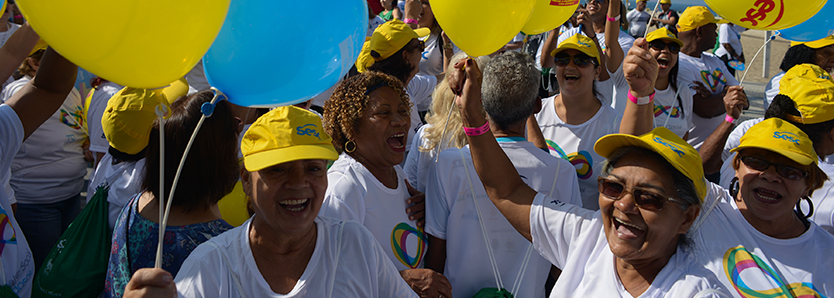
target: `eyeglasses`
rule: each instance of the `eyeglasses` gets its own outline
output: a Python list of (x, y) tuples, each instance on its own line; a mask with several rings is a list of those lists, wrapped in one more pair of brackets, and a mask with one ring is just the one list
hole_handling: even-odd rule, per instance
[(640, 208), (649, 211), (661, 211), (667, 201), (678, 203), (682, 201), (651, 191), (638, 188), (627, 189), (622, 183), (601, 177), (598, 177), (598, 186), (600, 194), (607, 198), (615, 201), (621, 199), (625, 193), (631, 193), (635, 203)]
[(562, 55), (554, 57), (556, 65), (560, 67), (564, 67), (568, 66), (571, 61), (578, 67), (584, 68), (592, 64), (596, 65), (595, 59), (586, 55), (568, 56), (570, 55)]
[(791, 180), (799, 180), (808, 176), (808, 172), (802, 170), (795, 167), (785, 165), (781, 165), (769, 162), (762, 159), (751, 156), (742, 156), (741, 161), (749, 168), (758, 171), (762, 172), (773, 166), (775, 167), (778, 174), (782, 177)]
[(418, 48), (421, 52), (425, 51), (425, 41), (418, 39), (417, 38), (418, 42)]
[(680, 52), (680, 46), (676, 43), (667, 43), (663, 41), (660, 40), (650, 41), (649, 46), (653, 49), (654, 49), (658, 51), (662, 51), (664, 48), (668, 48), (670, 52), (676, 54)]

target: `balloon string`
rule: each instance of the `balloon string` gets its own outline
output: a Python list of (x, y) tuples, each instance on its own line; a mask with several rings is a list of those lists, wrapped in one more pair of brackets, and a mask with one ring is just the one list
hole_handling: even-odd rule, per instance
[[(749, 63), (748, 65), (752, 65), (752, 64), (756, 59), (758, 56), (768, 43), (775, 39), (778, 36), (782, 34), (778, 31), (776, 31), (776, 33), (772, 36), (764, 43), (753, 57)], [(740, 86), (743, 86), (743, 83), (747, 74), (750, 70), (750, 67), (747, 67), (744, 73), (740, 82), (739, 83)]]
[[(207, 113), (203, 109), (203, 114), (197, 124), (188, 142), (175, 174), (170, 195), (164, 210), (164, 215), (160, 223), (160, 228), (159, 243), (157, 248), (156, 263), (158, 267), (161, 263), (162, 253), (162, 241), (164, 236), (164, 232), (167, 226), (167, 222), (169, 217), (170, 211), (178, 181), (185, 162), (195, 139), (202, 125), (207, 117), (210, 117), (211, 113)], [(215, 95), (212, 99), (209, 104), (212, 108), (221, 97), (225, 97), (227, 96), (212, 86), (211, 90), (215, 91)], [(160, 172), (164, 172), (164, 167), (161, 165)], [(161, 143), (161, 151), (164, 151), (163, 143)], [(160, 131), (163, 131), (162, 126), (160, 126)], [(160, 201), (160, 208), (162, 205), (162, 201)], [(162, 182), (161, 187), (165, 184)]]
[(164, 217), (164, 209), (163, 208), (165, 200), (165, 193), (164, 189), (165, 185), (164, 175), (165, 155), (164, 157), (165, 149), (165, 136), (164, 132), (165, 120), (164, 115), (169, 111), (168, 106), (163, 103), (159, 103), (156, 107), (155, 112), (159, 119), (160, 152), (160, 172), (159, 176), (160, 182), (160, 189), (159, 193), (160, 197), (158, 202), (159, 220), (160, 223), (159, 228), (158, 242), (155, 261), (155, 268), (161, 268), (162, 253), (164, 234), (165, 229), (162, 224)]
[(436, 145), (437, 148), (436, 153), (436, 158), (435, 162), (436, 164), (439, 160), (439, 154), (441, 151), (440, 147), (441, 147), (444, 142), (447, 129), (451, 116), (453, 109), (455, 105), (454, 99), (451, 103), (442, 133), (441, 138), (437, 144)]
[(647, 23), (646, 29), (644, 34), (644, 38), (646, 37), (649, 32), (650, 26), (650, 25), (658, 7), (660, 3), (660, 1), (658, 0), (656, 3), (656, 4), (650, 15), (650, 17)]

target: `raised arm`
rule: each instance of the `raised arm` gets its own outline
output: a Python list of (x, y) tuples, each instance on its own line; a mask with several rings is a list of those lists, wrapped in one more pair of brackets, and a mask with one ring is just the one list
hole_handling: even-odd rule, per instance
[(60, 107), (73, 87), (77, 73), (77, 66), (56, 52), (51, 47), (46, 50), (35, 78), (28, 83), (5, 103), (13, 108), (21, 121), (24, 129), (24, 140), (29, 136)]
[[(629, 87), (630, 95), (638, 98), (649, 96), (654, 92), (656, 80), (658, 72), (658, 64), (656, 60), (648, 51), (648, 44), (644, 38), (638, 38), (624, 60), (623, 67), (623, 71)], [(635, 135), (641, 135), (650, 132), (654, 127), (653, 103), (638, 104), (628, 99), (623, 115), (620, 126), (620, 133)]]
[[(529, 223), (531, 204), (537, 192), (522, 181), (518, 173), (495, 139), (491, 131), (487, 130), (486, 133), (476, 136), (467, 136), (474, 165), (490, 199), (517, 231), (527, 239), (531, 241), (530, 223)], [(487, 121), (482, 111), (481, 96), (481, 85), (482, 75), (478, 65), (471, 59), (461, 60), (456, 65), (457, 71), (450, 79), (450, 85), (462, 95), (456, 97), (456, 103), (461, 112), (462, 123), (464, 127), (482, 127)], [(465, 70), (462, 69), (463, 63), (465, 63)]]
[(39, 40), (39, 36), (35, 32), (29, 25), (28, 23), (25, 23), (9, 37), (8, 41), (0, 49), (0, 78), (9, 78), (20, 65), (24, 59), (26, 59), (29, 53)]
[(611, 21), (611, 19), (616, 19), (621, 16), (620, 13), (621, 0), (610, 0), (607, 15), (605, 31), (605, 47), (606, 63), (608, 71), (612, 73), (616, 72), (622, 62), (624, 57), (624, 53), (618, 41), (619, 33), (619, 21)]
[[(722, 154), (724, 146), (728, 138), (734, 127), (733, 123), (725, 121), (721, 121), (723, 122), (712, 132), (699, 149), (699, 153), (702, 159), (705, 174), (711, 174), (719, 171), (723, 163)], [(743, 109), (748, 105), (746, 96), (741, 86), (730, 86), (726, 94), (723, 99), (726, 114), (734, 119), (739, 119)]]

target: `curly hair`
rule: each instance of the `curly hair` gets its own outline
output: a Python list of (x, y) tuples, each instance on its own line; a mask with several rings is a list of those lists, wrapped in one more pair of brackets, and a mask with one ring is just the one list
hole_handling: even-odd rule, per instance
[(788, 48), (786, 52), (780, 65), (780, 69), (785, 72), (789, 70), (793, 67), (800, 64), (815, 64), (816, 51), (808, 46), (803, 44), (799, 44)]
[(384, 73), (373, 71), (367, 71), (351, 77), (342, 82), (334, 91), (329, 100), (325, 102), (323, 119), (325, 132), (331, 136), (333, 145), (339, 153), (343, 152), (345, 143), (355, 138), (357, 128), (361, 118), (365, 117), (364, 113), (369, 101), (369, 93), (378, 88), (386, 86), (395, 90), (406, 107), (410, 118), (412, 105), (401, 81), (393, 76)]
[[(448, 143), (442, 145), (448, 146), (445, 148), (460, 148), (467, 144), (458, 108), (454, 106), (450, 109), (453, 104), (455, 97), (449, 86), (448, 78), (454, 71), (454, 64), (459, 61), (467, 57), (466, 52), (460, 51), (451, 58), (450, 62), (445, 74), (444, 80), (440, 81), (432, 93), (432, 101), (429, 113), (426, 117), (427, 126), (422, 137), (427, 142), (418, 148), (422, 152), (428, 152), (434, 150), (441, 142), (444, 127), (447, 127), (446, 138)], [(482, 67), (492, 59), (488, 56), (475, 57), (475, 62)], [(449, 124), (446, 126), (446, 119), (449, 118)]]

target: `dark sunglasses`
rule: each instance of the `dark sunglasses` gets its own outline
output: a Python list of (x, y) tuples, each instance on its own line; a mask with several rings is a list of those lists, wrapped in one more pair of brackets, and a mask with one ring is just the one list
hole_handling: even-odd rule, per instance
[(637, 188), (627, 189), (622, 183), (601, 177), (598, 177), (598, 187), (601, 194), (607, 198), (615, 201), (621, 199), (625, 193), (631, 193), (635, 203), (640, 208), (649, 211), (658, 211), (662, 209), (667, 201), (679, 203), (682, 201), (651, 191)]
[(583, 54), (575, 56), (563, 55), (557, 55), (554, 59), (556, 65), (560, 67), (564, 67), (568, 66), (571, 61), (578, 67), (584, 68), (592, 64), (596, 65), (596, 60), (593, 58)]
[(799, 180), (808, 176), (808, 172), (802, 170), (795, 167), (785, 165), (781, 165), (769, 162), (762, 159), (751, 156), (742, 156), (741, 161), (749, 168), (758, 171), (762, 172), (766, 170), (772, 166), (776, 168), (777, 173), (782, 177), (791, 180)]
[(425, 41), (418, 39), (418, 45), (421, 52), (425, 51)]
[(676, 54), (680, 52), (680, 47), (677, 43), (671, 42), (673, 43), (667, 43), (663, 41), (659, 40), (656, 40), (651, 42), (650, 41), (649, 46), (653, 49), (654, 49), (658, 51), (662, 51), (664, 48), (668, 48), (670, 52)]

